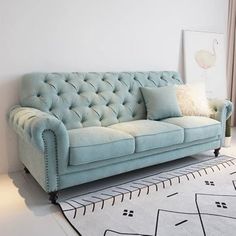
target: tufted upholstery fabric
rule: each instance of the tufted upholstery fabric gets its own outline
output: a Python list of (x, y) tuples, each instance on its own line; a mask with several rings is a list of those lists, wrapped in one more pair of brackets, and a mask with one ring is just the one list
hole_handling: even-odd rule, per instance
[(142, 119), (146, 118), (146, 110), (142, 96), (139, 87), (159, 87), (174, 84), (183, 84), (177, 72), (126, 72), (116, 73), (108, 72), (106, 73), (34, 73), (23, 76), (20, 97), (21, 106), (35, 108), (47, 113), (51, 114), (63, 122), (65, 126), (68, 130), (78, 128), (96, 126), (107, 126), (121, 122)]
[(58, 145), (61, 156), (66, 156), (68, 151), (69, 145), (68, 133), (65, 127), (59, 120), (52, 116), (46, 113), (39, 110), (25, 107), (16, 106), (11, 109), (8, 115), (9, 122), (22, 139), (34, 144), (40, 151), (45, 152), (45, 145), (43, 135), (44, 131), (53, 131), (58, 138)]

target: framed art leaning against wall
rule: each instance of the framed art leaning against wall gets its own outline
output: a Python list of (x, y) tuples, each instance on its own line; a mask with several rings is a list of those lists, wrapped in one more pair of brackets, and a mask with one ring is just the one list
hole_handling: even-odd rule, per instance
[(204, 82), (206, 89), (206, 93), (208, 98), (216, 98), (223, 99), (227, 98), (226, 75), (226, 59), (225, 42), (225, 38), (224, 34), (218, 33), (201, 32), (191, 31), (184, 31), (184, 59), (185, 77), (185, 81), (188, 83)]

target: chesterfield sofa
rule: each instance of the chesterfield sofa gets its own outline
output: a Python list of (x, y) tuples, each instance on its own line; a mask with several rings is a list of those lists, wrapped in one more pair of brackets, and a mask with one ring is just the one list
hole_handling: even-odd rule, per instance
[(43, 189), (47, 192), (52, 203), (56, 203), (59, 190), (88, 182), (180, 158), (209, 150), (214, 150), (217, 157), (224, 137), (226, 119), (231, 115), (232, 105), (229, 101), (210, 101), (214, 119), (205, 117), (182, 117), (175, 121), (171, 122), (171, 118), (166, 121), (147, 120), (146, 110), (140, 87), (160, 87), (183, 83), (177, 72), (166, 71), (166, 72), (78, 73), (37, 73), (27, 74), (22, 78), (20, 96), (20, 105), (13, 107), (9, 112), (8, 116), (9, 122), (19, 137), (19, 158), (25, 167), (25, 171), (30, 172)]

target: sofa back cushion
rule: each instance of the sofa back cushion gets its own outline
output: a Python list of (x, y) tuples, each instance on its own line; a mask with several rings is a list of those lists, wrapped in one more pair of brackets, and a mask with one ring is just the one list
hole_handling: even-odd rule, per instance
[(51, 114), (63, 122), (67, 129), (71, 129), (94, 126), (108, 126), (116, 123), (146, 118), (146, 110), (140, 87), (160, 87), (175, 84), (183, 84), (177, 72), (166, 71), (164, 72), (129, 72), (113, 73), (114, 72), (101, 73), (33, 73), (25, 75), (22, 80), (20, 96), (20, 102), (21, 106), (32, 107)]

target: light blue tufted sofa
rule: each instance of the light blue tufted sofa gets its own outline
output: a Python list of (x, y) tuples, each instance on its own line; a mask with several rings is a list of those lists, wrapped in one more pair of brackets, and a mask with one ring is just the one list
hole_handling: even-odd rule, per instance
[(202, 117), (189, 117), (171, 118), (160, 121), (147, 120), (145, 104), (139, 87), (156, 87), (174, 84), (183, 84), (177, 72), (136, 72), (110, 73), (34, 73), (23, 76), (20, 95), (20, 105), (12, 108), (9, 113), (9, 122), (19, 137), (19, 157), (24, 165), (45, 191), (50, 194), (50, 200), (55, 204), (58, 190), (129, 171), (176, 159), (208, 150), (214, 149), (217, 157), (223, 139), (226, 119), (231, 115), (232, 105), (229, 101), (209, 101), (214, 112), (213, 119)]

